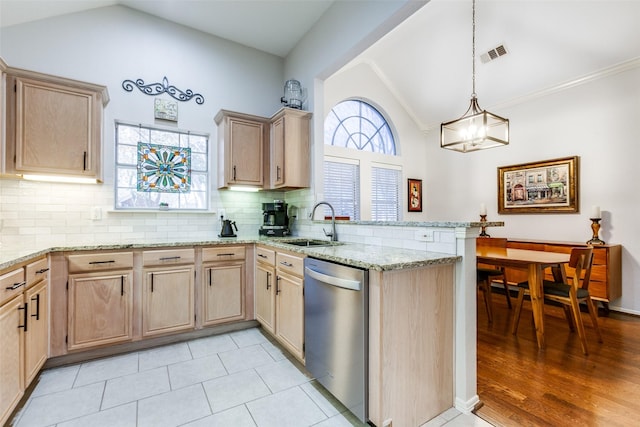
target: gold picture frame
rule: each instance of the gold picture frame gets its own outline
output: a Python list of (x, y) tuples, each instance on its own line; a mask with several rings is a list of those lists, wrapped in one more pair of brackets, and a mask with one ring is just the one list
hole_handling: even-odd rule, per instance
[(498, 167), (498, 214), (533, 213), (579, 213), (579, 156), (562, 158), (502, 167)]

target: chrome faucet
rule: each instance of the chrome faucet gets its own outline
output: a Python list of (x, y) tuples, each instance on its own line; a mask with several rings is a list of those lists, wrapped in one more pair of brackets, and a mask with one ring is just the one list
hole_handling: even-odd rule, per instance
[(326, 236), (331, 238), (331, 241), (338, 241), (337, 236), (335, 224), (335, 212), (333, 206), (329, 203), (325, 201), (321, 201), (315, 204), (310, 215), (310, 219), (313, 219), (315, 212), (316, 208), (321, 205), (325, 205), (329, 207), (331, 211), (332, 217), (332, 232), (327, 232), (323, 227), (323, 231)]

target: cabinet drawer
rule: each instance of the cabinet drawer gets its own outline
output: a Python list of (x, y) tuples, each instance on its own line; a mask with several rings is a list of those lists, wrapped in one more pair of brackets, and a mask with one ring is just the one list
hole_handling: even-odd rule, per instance
[(29, 287), (34, 284), (47, 279), (49, 274), (49, 269), (47, 257), (29, 264), (25, 267), (27, 287)]
[(129, 269), (133, 267), (133, 256), (132, 252), (118, 252), (114, 253), (99, 253), (76, 255), (68, 255), (68, 265), (69, 273), (99, 271), (117, 269)]
[(6, 273), (0, 276), (0, 305), (19, 294), (24, 290), (25, 283), (25, 276), (23, 267)]
[(194, 253), (194, 249), (177, 249), (163, 250), (143, 251), (143, 266), (162, 265), (193, 264), (195, 259)]
[(225, 247), (219, 247), (203, 248), (202, 256), (203, 258), (202, 262), (226, 261), (235, 260), (245, 260), (245, 246), (227, 246)]
[(276, 251), (261, 247), (257, 247), (256, 250), (256, 260), (259, 262), (271, 265), (275, 265), (275, 252)]
[(304, 258), (290, 255), (282, 253), (276, 253), (276, 268), (281, 271), (284, 272), (302, 277), (303, 277), (304, 273)]

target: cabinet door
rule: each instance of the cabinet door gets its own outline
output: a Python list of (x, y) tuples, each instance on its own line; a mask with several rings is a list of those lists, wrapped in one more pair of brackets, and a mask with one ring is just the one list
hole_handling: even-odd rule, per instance
[(72, 350), (85, 348), (105, 344), (111, 344), (132, 340), (132, 310), (133, 306), (132, 271), (115, 272), (92, 273), (73, 275), (69, 276), (68, 327), (68, 349)]
[(94, 177), (98, 177), (98, 167), (101, 130), (101, 104), (97, 92), (31, 79), (18, 77), (14, 80), (16, 85), (15, 116), (15, 167), (17, 171), (45, 173), (49, 172)]
[(304, 311), (303, 288), (303, 279), (278, 273), (276, 283), (276, 336), (285, 347), (295, 356), (300, 360), (304, 360), (303, 342), (304, 344)]
[(24, 313), (23, 296), (21, 292), (19, 295), (0, 307), (0, 425), (3, 425), (22, 396), (24, 391), (23, 372), (23, 352), (24, 346), (22, 329), (17, 326), (24, 325)]
[(149, 336), (178, 331), (193, 329), (195, 325), (194, 308), (194, 265), (170, 268), (150, 269), (145, 269), (143, 292), (143, 336)]
[(210, 325), (237, 320), (243, 320), (245, 315), (244, 291), (245, 275), (245, 262), (237, 262), (233, 263), (220, 265), (211, 265), (205, 268), (204, 273), (204, 316), (203, 325)]
[(46, 361), (48, 354), (48, 280), (44, 280), (25, 291), (25, 301), (28, 305), (28, 329), (25, 334), (25, 384), (30, 384)]
[(265, 330), (273, 334), (275, 333), (275, 288), (274, 284), (275, 278), (275, 271), (274, 267), (260, 263), (256, 263), (255, 295), (255, 310), (256, 318), (262, 325)]
[(263, 163), (264, 123), (241, 120), (231, 118), (229, 122), (230, 154), (231, 163), (230, 166), (230, 183), (235, 184), (244, 184), (262, 186), (263, 182)]
[(277, 188), (283, 186), (285, 182), (284, 175), (284, 169), (285, 155), (284, 151), (285, 147), (285, 118), (281, 117), (272, 123), (271, 157), (270, 169), (271, 175), (271, 184), (272, 188)]

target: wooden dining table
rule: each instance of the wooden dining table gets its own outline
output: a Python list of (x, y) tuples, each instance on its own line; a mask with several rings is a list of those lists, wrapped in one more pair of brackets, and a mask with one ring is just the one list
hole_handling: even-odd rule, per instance
[(543, 282), (545, 269), (551, 267), (554, 275), (555, 280), (566, 282), (566, 273), (563, 266), (569, 262), (570, 254), (519, 249), (488, 247), (477, 247), (476, 254), (478, 263), (524, 270), (528, 271), (528, 278), (532, 308), (538, 346), (541, 350), (545, 347), (544, 324), (544, 303)]

